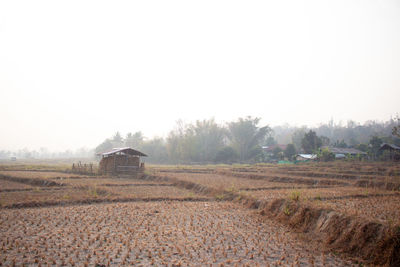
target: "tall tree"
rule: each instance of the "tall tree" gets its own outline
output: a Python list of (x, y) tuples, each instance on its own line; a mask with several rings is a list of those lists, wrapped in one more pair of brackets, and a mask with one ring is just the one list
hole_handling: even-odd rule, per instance
[(162, 138), (155, 137), (155, 138), (148, 140), (144, 141), (141, 145), (141, 151), (148, 155), (148, 161), (154, 163), (168, 163), (168, 155), (164, 139)]
[(107, 138), (105, 141), (104, 141), (99, 145), (95, 148), (95, 152), (98, 153), (100, 153), (108, 151), (112, 149), (113, 147), (113, 142), (112, 140)]
[(375, 158), (377, 158), (379, 149), (383, 142), (383, 140), (377, 136), (372, 136), (369, 142), (370, 146), (370, 151), (374, 157)]
[(114, 136), (112, 140), (114, 142), (118, 143), (122, 143), (123, 141), (123, 139), (120, 133), (117, 131)]
[(264, 145), (269, 146), (271, 146), (277, 144), (277, 142), (274, 138), (273, 136), (268, 136), (265, 141), (264, 144)]
[(170, 132), (167, 139), (167, 151), (170, 158), (171, 162), (178, 163), (189, 163), (197, 161), (196, 156), (197, 151), (196, 148), (195, 134), (193, 125), (184, 123), (180, 119), (176, 124), (175, 129)]
[(318, 137), (314, 131), (310, 130), (309, 132), (305, 134), (303, 139), (302, 140), (302, 146), (303, 150), (307, 153), (312, 153), (316, 150), (321, 147), (322, 143), (321, 139)]
[(196, 146), (197, 150), (197, 157), (199, 161), (204, 162), (210, 162), (214, 160), (218, 151), (225, 146), (224, 141), (226, 134), (225, 128), (219, 126), (213, 119), (209, 119), (211, 120), (207, 120), (197, 121), (192, 127), (195, 137)]
[(246, 161), (250, 160), (253, 155), (254, 158), (254, 151), (257, 150), (257, 146), (260, 146), (265, 137), (271, 130), (269, 126), (258, 127), (258, 124), (261, 118), (253, 118), (249, 116), (245, 118), (240, 118), (236, 121), (228, 124), (229, 133), (229, 137), (232, 143), (232, 145), (238, 152), (240, 161)]
[(302, 139), (303, 139), (306, 132), (306, 127), (302, 127), (302, 128), (297, 129), (293, 132), (292, 137), (292, 142), (295, 146), (296, 150), (300, 151), (302, 147)]
[(400, 138), (400, 119), (398, 116), (396, 119), (397, 121), (397, 123), (394, 127), (393, 125), (392, 131), (392, 135), (393, 135)]
[(291, 160), (294, 158), (292, 157), (296, 155), (296, 149), (294, 145), (292, 144), (288, 144), (284, 152), (285, 156), (290, 160)]
[(328, 137), (324, 136), (320, 136), (321, 144), (324, 146), (329, 146), (330, 144), (330, 139)]
[(139, 131), (132, 134), (133, 133), (128, 133), (125, 139), (125, 145), (132, 148), (140, 149), (144, 141), (144, 137), (142, 133), (142, 132)]

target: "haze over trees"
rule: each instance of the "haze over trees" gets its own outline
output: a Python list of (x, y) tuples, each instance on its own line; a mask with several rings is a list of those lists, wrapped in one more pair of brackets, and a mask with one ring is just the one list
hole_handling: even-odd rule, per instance
[[(118, 131), (114, 137), (107, 139), (95, 149), (98, 153), (118, 146), (130, 146), (140, 150), (149, 155), (148, 161), (155, 163), (171, 163), (175, 164), (206, 163), (262, 162), (271, 159), (279, 160), (284, 158), (291, 159), (298, 153), (313, 153), (323, 146), (346, 147), (353, 147), (369, 153), (372, 157), (376, 157), (381, 144), (385, 142), (400, 145), (400, 138), (392, 133), (394, 127), (398, 126), (398, 122), (392, 119), (385, 122), (378, 122), (372, 121), (362, 124), (351, 121), (344, 125), (340, 123), (336, 124), (332, 121), (314, 128), (304, 127), (295, 127), (287, 125), (272, 127), (265, 125), (260, 125), (260, 118), (248, 116), (225, 124), (219, 124), (213, 119), (197, 121), (193, 123), (185, 123), (179, 120), (166, 138), (156, 137), (152, 139), (145, 138), (141, 132), (129, 133), (123, 139)], [(277, 144), (287, 144), (285, 151), (276, 146), (269, 159), (262, 147), (273, 146)], [(326, 155), (321, 152), (329, 160), (330, 155)]]
[[(271, 160), (292, 159), (296, 153), (313, 153), (323, 146), (331, 146), (344, 148), (352, 147), (368, 153), (371, 158), (379, 158), (378, 148), (384, 143), (392, 143), (400, 146), (400, 120), (396, 118), (383, 122), (369, 121), (363, 124), (350, 121), (345, 124), (330, 122), (314, 127), (282, 125), (273, 127), (261, 124), (261, 118), (248, 116), (223, 124), (216, 122), (213, 118), (187, 123), (178, 120), (174, 127), (165, 138), (161, 137), (147, 138), (141, 131), (131, 132), (124, 135), (117, 131), (112, 137), (107, 138), (94, 149), (81, 148), (74, 151), (68, 150), (61, 152), (52, 152), (44, 148), (37, 150), (22, 149), (17, 151), (10, 151), (0, 150), (0, 158), (7, 159), (13, 156), (21, 158), (93, 158), (96, 153), (103, 152), (116, 147), (128, 146), (139, 150), (149, 155), (146, 160), (151, 163), (170, 164), (210, 163), (263, 162)], [(274, 150), (268, 155), (263, 148), (273, 146)], [(289, 146), (282, 149), (277, 144)]]

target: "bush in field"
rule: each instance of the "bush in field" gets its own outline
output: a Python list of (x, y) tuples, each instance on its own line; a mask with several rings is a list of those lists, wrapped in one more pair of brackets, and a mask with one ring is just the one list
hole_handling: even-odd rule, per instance
[(328, 148), (324, 148), (326, 149), (322, 149), (317, 155), (319, 160), (322, 161), (332, 161), (336, 158), (335, 157), (334, 153), (330, 152)]
[(310, 130), (309, 132), (305, 134), (301, 142), (303, 150), (307, 153), (311, 153), (316, 150), (320, 148), (322, 145), (322, 141), (320, 137), (318, 137), (314, 131)]

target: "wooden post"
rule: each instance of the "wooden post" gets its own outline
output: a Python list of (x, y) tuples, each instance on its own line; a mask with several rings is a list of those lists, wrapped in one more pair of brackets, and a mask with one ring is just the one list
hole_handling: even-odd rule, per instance
[(116, 173), (116, 154), (114, 154), (114, 165), (113, 172)]

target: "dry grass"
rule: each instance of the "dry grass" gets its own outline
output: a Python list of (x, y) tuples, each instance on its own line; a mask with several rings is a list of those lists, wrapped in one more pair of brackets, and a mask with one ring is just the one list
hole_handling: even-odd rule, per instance
[(300, 200), (320, 200), (336, 198), (346, 198), (346, 201), (349, 201), (348, 197), (354, 196), (355, 197), (367, 197), (375, 195), (389, 195), (393, 194), (393, 192), (385, 190), (370, 188), (348, 187), (330, 187), (328, 188), (314, 188), (292, 189), (269, 190), (249, 191), (248, 190), (247, 194), (255, 198), (264, 200), (269, 199), (291, 199), (294, 195), (298, 195)]
[[(326, 163), (310, 163), (295, 165), (248, 165), (218, 167), (212, 172), (207, 168), (208, 173), (193, 173), (189, 167), (172, 169), (168, 168), (166, 173), (159, 167), (156, 174), (185, 181), (196, 183), (205, 186), (222, 190), (235, 192), (241, 195), (256, 199), (272, 201), (278, 199), (296, 199), (296, 201), (307, 201), (314, 206), (332, 209), (351, 216), (359, 216), (370, 221), (376, 221), (386, 224), (396, 224), (399, 220), (397, 203), (399, 191), (392, 188), (400, 188), (400, 166), (395, 163), (333, 162)], [(389, 191), (386, 183), (392, 183)], [(201, 170), (197, 166), (193, 168), (197, 171)]]
[(16, 182), (9, 181), (5, 180), (0, 180), (0, 192), (5, 191), (12, 190), (29, 189), (33, 189), (34, 187), (29, 185)]
[(366, 220), (371, 220), (371, 219), (393, 226), (397, 225), (400, 226), (400, 195), (391, 196), (387, 196), (377, 197), (372, 196), (365, 198), (360, 198), (358, 199), (354, 198), (350, 200), (348, 199), (339, 199), (323, 201), (317, 201), (313, 203), (316, 206), (329, 209), (332, 209), (341, 213), (357, 216), (365, 219)]
[(103, 193), (101, 195), (98, 193), (94, 193), (88, 189), (68, 188), (51, 188), (51, 190), (46, 190), (39, 187), (35, 187), (32, 191), (17, 192), (2, 192), (0, 196), (1, 202), (2, 207), (17, 206), (19, 205), (24, 206), (34, 206), (49, 205), (49, 204), (75, 202), (79, 200), (85, 200), (93, 198), (106, 197), (107, 195)]
[[(58, 172), (18, 171), (2, 171), (0, 174), (7, 175), (7, 180), (0, 179), (1, 185), (3, 184), (8, 190), (2, 188), (0, 192), (0, 207), (7, 208), (35, 207), (59, 205), (87, 203), (97, 202), (101, 201), (106, 202), (131, 201), (169, 199), (180, 199), (184, 200), (195, 199), (204, 199), (204, 197), (188, 190), (171, 186), (171, 183), (146, 181), (138, 179), (128, 178), (92, 177), (73, 175)], [(32, 182), (38, 182), (37, 185), (32, 185)], [(50, 182), (53, 182), (50, 187)]]
[(231, 190), (238, 190), (250, 188), (272, 188), (276, 187), (293, 188), (303, 188), (308, 185), (301, 184), (273, 182), (266, 180), (256, 180), (252, 179), (240, 178), (217, 174), (211, 174), (189, 173), (172, 173), (161, 173), (158, 174), (167, 177), (179, 179), (179, 180), (193, 182), (201, 185), (210, 187), (218, 189)]
[(72, 178), (66, 178), (55, 180), (69, 186), (97, 186), (106, 185), (111, 187), (114, 186), (119, 186), (137, 184), (137, 185), (142, 184), (166, 184), (168, 183), (145, 181), (136, 179), (128, 178), (105, 178), (99, 177), (81, 178), (77, 179), (76, 177)]
[(74, 177), (76, 177), (83, 178), (88, 176), (67, 173), (57, 172), (51, 172), (31, 171), (0, 171), (0, 174), (19, 178), (25, 178), (36, 179), (34, 178), (41, 179), (56, 179)]
[(188, 190), (183, 189), (172, 186), (142, 186), (138, 185), (136, 186), (124, 186), (120, 187), (104, 186), (99, 186), (98, 188), (106, 191), (114, 195), (114, 198), (122, 197), (137, 198), (166, 198), (164, 199), (172, 198), (176, 199), (177, 198), (198, 197), (202, 197), (201, 196)]

